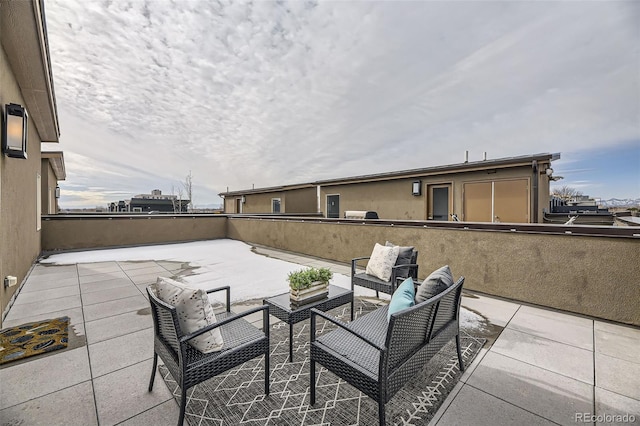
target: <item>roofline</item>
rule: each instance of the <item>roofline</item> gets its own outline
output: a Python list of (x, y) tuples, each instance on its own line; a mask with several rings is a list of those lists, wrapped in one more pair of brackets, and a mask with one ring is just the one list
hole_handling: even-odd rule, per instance
[(43, 151), (41, 154), (41, 159), (49, 159), (55, 174), (58, 181), (62, 180), (66, 180), (66, 174), (64, 158), (62, 151)]
[(436, 166), (398, 171), (331, 179), (298, 184), (233, 191), (229, 191), (217, 194), (222, 198), (232, 196), (236, 196), (250, 194), (266, 193), (323, 186), (339, 185), (369, 181), (378, 181), (400, 179), (429, 175), (435, 175), (456, 172), (483, 170), (489, 168), (506, 168), (527, 165), (534, 161), (552, 161), (560, 159), (560, 153), (540, 153), (540, 154), (512, 157), (508, 157), (491, 160), (484, 160), (472, 162), (466, 162), (440, 166)]
[(250, 189), (246, 190), (230, 191), (217, 194), (222, 197), (247, 194), (251, 194), (268, 193), (280, 191), (287, 191), (291, 190), (300, 189), (312, 188), (317, 185), (314, 183), (303, 183), (301, 184), (296, 184), (280, 186), (269, 187)]
[(48, 142), (55, 143), (59, 142), (60, 131), (51, 64), (44, 6), (44, 0), (9, 1), (3, 0), (0, 4), (0, 37), (9, 64), (21, 93), (22, 101), (17, 103), (21, 103), (27, 108), (39, 135), (41, 142)]
[[(42, 40), (43, 46), (41, 47), (45, 60), (48, 86), (50, 97), (51, 106), (53, 111), (53, 115), (54, 125), (56, 129), (56, 134), (60, 137), (60, 131), (55, 91), (54, 86), (53, 72), (51, 62), (48, 38), (48, 33), (45, 14), (45, 0), (39, 0), (39, 7), (41, 28), (41, 32), (43, 36)], [(59, 142), (57, 139), (55, 142)]]

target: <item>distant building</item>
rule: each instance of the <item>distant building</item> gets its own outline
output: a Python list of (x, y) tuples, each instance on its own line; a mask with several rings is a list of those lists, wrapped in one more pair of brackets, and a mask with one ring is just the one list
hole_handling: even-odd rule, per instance
[(550, 201), (549, 211), (544, 211), (544, 223), (567, 224), (598, 225), (613, 225), (615, 220), (614, 214), (605, 208), (599, 208), (598, 204), (596, 200), (586, 195), (574, 196), (571, 200), (565, 201), (558, 197), (552, 197)]
[(139, 194), (133, 197), (129, 201), (122, 200), (110, 203), (109, 210), (112, 212), (124, 212), (141, 213), (162, 212), (175, 213), (179, 212), (186, 213), (191, 200), (180, 199), (175, 195), (163, 195), (160, 189), (153, 189), (150, 194)]
[(380, 219), (407, 220), (428, 220), (449, 221), (457, 219), (470, 222), (542, 223), (543, 211), (549, 204), (549, 183), (553, 178), (552, 161), (560, 158), (560, 154), (544, 153), (533, 155), (469, 162), (440, 166), (326, 180), (294, 185), (233, 191), (218, 194), (224, 199), (224, 213), (273, 214), (321, 214), (328, 218), (343, 218), (348, 210), (376, 212)]

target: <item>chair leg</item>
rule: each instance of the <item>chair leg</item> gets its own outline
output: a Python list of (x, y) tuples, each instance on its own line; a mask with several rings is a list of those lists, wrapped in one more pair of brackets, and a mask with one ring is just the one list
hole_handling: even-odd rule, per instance
[(379, 291), (376, 290), (376, 298), (379, 298)]
[(379, 425), (381, 426), (385, 426), (386, 422), (385, 409), (385, 404), (381, 401), (378, 402), (379, 420)]
[(315, 402), (316, 395), (315, 382), (315, 372), (316, 368), (315, 361), (311, 360), (310, 363), (310, 405), (314, 406)]
[(153, 388), (156, 371), (157, 365), (158, 356), (157, 353), (154, 352), (154, 359), (153, 364), (150, 381), (148, 389), (149, 392), (151, 392)]
[(184, 389), (181, 385), (181, 397), (180, 412), (178, 422), (178, 426), (182, 426), (183, 425), (186, 408), (186, 389)]
[(270, 373), (270, 363), (269, 354), (268, 350), (266, 354), (265, 352), (265, 395), (269, 395), (270, 389), (269, 383)]
[(463, 363), (460, 346), (460, 339), (459, 335), (460, 334), (456, 335), (456, 343), (457, 353), (459, 364), (459, 368), (461, 372), (463, 372), (465, 368)]
[(351, 322), (355, 321), (354, 320), (354, 297), (352, 294), (351, 307)]
[(293, 323), (292, 323), (290, 324), (289, 325), (289, 362), (293, 362)]

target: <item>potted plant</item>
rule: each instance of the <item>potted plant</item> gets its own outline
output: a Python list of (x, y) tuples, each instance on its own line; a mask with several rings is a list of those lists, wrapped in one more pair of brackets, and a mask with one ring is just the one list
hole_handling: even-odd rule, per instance
[(308, 302), (325, 297), (328, 293), (328, 283), (334, 274), (327, 268), (318, 268), (311, 267), (304, 269), (289, 273), (287, 278), (290, 288), (290, 297), (292, 301), (299, 303), (304, 301)]

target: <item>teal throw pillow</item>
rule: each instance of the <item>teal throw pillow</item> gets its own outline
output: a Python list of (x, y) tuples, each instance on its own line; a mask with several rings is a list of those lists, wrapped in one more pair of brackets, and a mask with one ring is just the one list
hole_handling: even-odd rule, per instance
[(395, 291), (393, 294), (389, 305), (387, 318), (389, 322), (391, 314), (398, 312), (414, 305), (415, 304), (414, 300), (415, 294), (413, 279), (410, 277), (405, 280), (402, 283)]

